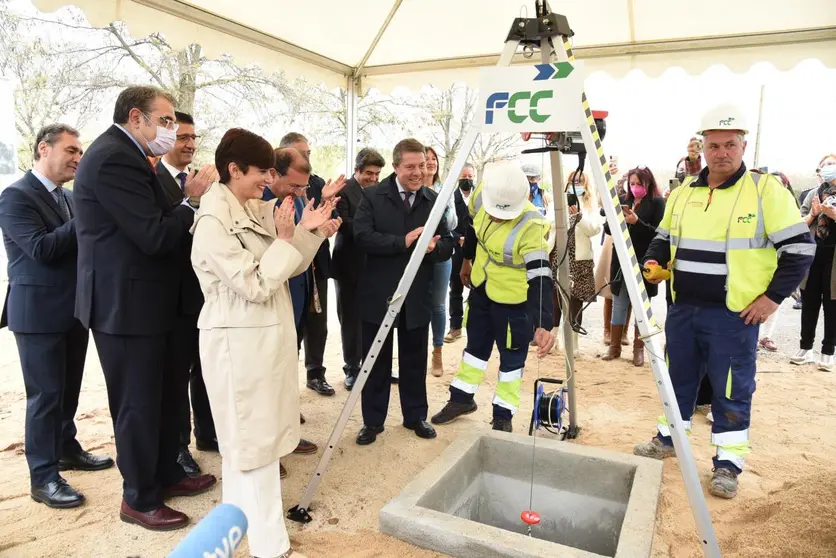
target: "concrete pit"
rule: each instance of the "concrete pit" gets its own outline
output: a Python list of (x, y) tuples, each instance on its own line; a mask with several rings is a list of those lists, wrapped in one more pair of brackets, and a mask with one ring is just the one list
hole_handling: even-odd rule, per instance
[[(617, 558), (649, 556), (662, 475), (662, 462), (585, 446), (538, 438), (532, 491), (532, 438), (491, 431), (466, 435), (455, 442), (384, 507), (380, 516), (380, 531), (416, 545), (458, 558), (515, 557), (600, 557)], [(527, 536), (527, 527), (519, 515), (528, 508), (541, 515), (541, 524), (532, 526), (531, 537)]]

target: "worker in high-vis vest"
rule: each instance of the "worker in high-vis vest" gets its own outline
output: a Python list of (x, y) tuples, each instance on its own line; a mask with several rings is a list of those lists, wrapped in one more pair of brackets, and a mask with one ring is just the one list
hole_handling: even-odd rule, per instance
[(548, 260), (547, 239), (549, 223), (529, 200), (529, 183), (523, 171), (516, 165), (502, 163), (487, 167), (483, 183), (469, 199), (469, 212), (474, 221), (465, 242), (462, 282), (470, 288), (464, 319), (467, 334), (467, 345), (457, 374), (450, 386), (450, 399), (444, 408), (430, 420), (435, 424), (446, 424), (463, 415), (473, 413), (478, 408), (473, 398), (483, 380), (494, 343), (500, 354), (499, 375), (493, 403), (493, 430), (512, 432), (512, 418), (519, 407), (522, 378), (532, 334), (537, 346), (537, 356), (543, 358), (554, 345), (553, 326), (552, 278)]
[[(648, 273), (659, 266), (670, 269), (673, 304), (668, 311), (665, 325), (668, 367), (683, 422), (688, 432), (703, 374), (708, 374), (712, 388), (712, 443), (716, 448), (710, 492), (720, 498), (733, 498), (737, 492), (737, 478), (744, 468), (744, 457), (749, 451), (749, 432), (752, 397), (754, 393), (759, 326), (797, 289), (813, 260), (816, 246), (791, 194), (774, 176), (748, 172), (743, 162), (748, 128), (743, 114), (733, 106), (723, 104), (705, 114), (700, 132), (704, 137), (704, 149), (707, 168), (671, 192), (663, 219), (644, 259), (647, 280), (658, 283), (658, 275)], [(636, 455), (661, 459), (675, 454), (669, 424), (661, 415), (656, 438), (633, 449)]]

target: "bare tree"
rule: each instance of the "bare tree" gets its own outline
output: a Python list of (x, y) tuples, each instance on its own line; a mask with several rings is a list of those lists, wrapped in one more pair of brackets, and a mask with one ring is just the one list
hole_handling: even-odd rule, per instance
[(481, 181), (484, 169), (487, 164), (494, 162), (513, 159), (519, 156), (522, 142), (520, 134), (480, 134), (472, 149), (470, 159), (475, 168), (477, 175), (477, 183)]
[(84, 127), (103, 110), (106, 97), (102, 93), (122, 84), (115, 75), (112, 61), (100, 58), (94, 48), (85, 58), (78, 55), (78, 45), (60, 35), (44, 37), (37, 33), (36, 24), (11, 12), (7, 0), (0, 3), (0, 72), (15, 82), (15, 129), (23, 141), (18, 150), (18, 167), (24, 171), (32, 167), (32, 146), (38, 130), (43, 126), (60, 120), (79, 128)]

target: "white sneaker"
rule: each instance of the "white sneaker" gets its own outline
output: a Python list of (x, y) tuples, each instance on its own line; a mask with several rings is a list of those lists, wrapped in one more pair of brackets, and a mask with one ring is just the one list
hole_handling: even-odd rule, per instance
[(820, 371), (831, 372), (833, 371), (834, 359), (834, 355), (824, 355), (824, 353), (818, 363), (818, 368)]
[[(806, 350), (800, 349), (796, 355), (790, 358), (790, 363), (798, 365), (816, 363), (816, 359), (813, 350)], [(831, 364), (832, 362), (832, 355), (831, 357)]]

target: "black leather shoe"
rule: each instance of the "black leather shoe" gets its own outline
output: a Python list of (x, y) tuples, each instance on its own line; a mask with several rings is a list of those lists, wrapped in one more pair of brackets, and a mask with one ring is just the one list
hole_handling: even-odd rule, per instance
[(217, 438), (213, 438), (209, 439), (196, 439), (196, 446), (199, 451), (208, 452), (219, 452), (219, 448)]
[(435, 430), (428, 422), (424, 421), (420, 421), (415, 423), (409, 424), (404, 423), (404, 427), (414, 431), (418, 437), (427, 439), (431, 439), (436, 438), (437, 434)]
[(357, 379), (357, 375), (353, 374), (350, 374), (345, 377), (344, 381), (344, 385), (348, 391), (351, 391)]
[(51, 508), (58, 508), (58, 509), (78, 507), (84, 503), (85, 499), (84, 495), (72, 488), (63, 478), (59, 479), (41, 486), (32, 486), (30, 494), (32, 499), (37, 502), (42, 503)]
[(201, 471), (199, 466), (189, 451), (188, 447), (184, 446), (180, 448), (177, 459), (177, 463), (181, 466), (185, 473), (190, 477), (195, 477), (200, 475)]
[(307, 381), (306, 386), (310, 389), (322, 395), (328, 396), (332, 396), (335, 394), (335, 390), (328, 383), (324, 378), (315, 378)]
[(359, 434), (356, 441), (357, 445), (367, 445), (371, 444), (376, 441), (376, 436), (384, 431), (384, 426), (370, 426), (364, 425)]
[(59, 471), (71, 470), (94, 471), (108, 469), (114, 465), (114, 459), (104, 456), (96, 456), (86, 451), (82, 450), (80, 452), (72, 454), (66, 454), (61, 457), (59, 461)]

